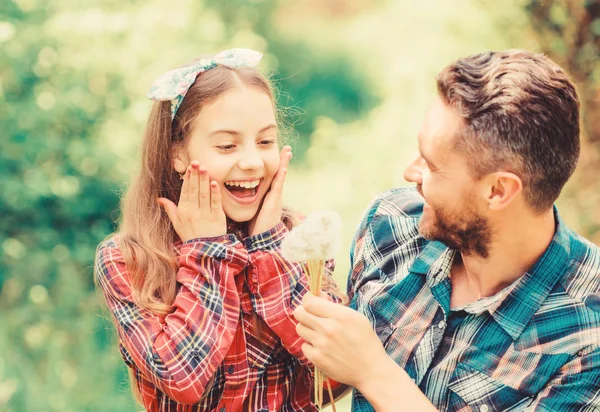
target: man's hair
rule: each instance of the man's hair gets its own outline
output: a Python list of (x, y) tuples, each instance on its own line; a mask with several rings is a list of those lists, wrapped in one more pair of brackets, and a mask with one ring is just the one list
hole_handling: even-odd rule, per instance
[(438, 92), (445, 103), (454, 108), (464, 120), (464, 125), (454, 138), (454, 147), (469, 158), (471, 169), (477, 179), (497, 170), (509, 171), (519, 176), (523, 183), (524, 198), (535, 212), (541, 212), (551, 207), (576, 167), (580, 152), (579, 103), (575, 87), (567, 75), (559, 66), (543, 55), (521, 50), (510, 50), (498, 52), (487, 52), (473, 55), (458, 60), (442, 70), (437, 77)]

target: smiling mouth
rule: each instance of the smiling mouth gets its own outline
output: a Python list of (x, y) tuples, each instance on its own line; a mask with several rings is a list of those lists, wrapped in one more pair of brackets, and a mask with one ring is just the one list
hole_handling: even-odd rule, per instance
[(246, 203), (254, 201), (263, 178), (250, 181), (230, 181), (224, 182), (224, 186), (227, 190), (234, 198), (243, 203)]

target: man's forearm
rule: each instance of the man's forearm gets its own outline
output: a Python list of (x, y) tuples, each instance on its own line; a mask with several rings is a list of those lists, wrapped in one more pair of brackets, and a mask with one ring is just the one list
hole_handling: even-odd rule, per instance
[(411, 411), (438, 411), (410, 378), (408, 374), (387, 355), (386, 358), (379, 361), (379, 365), (375, 368), (376, 372), (359, 384), (357, 388), (373, 407), (378, 412), (398, 411), (401, 405), (402, 410)]

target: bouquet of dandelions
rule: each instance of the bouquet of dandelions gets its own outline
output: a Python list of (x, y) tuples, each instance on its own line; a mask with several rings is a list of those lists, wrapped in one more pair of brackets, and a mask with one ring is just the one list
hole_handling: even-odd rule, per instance
[[(309, 292), (318, 296), (324, 282), (328, 282), (328, 276), (325, 271), (325, 263), (334, 257), (340, 243), (341, 219), (337, 213), (330, 211), (318, 211), (308, 215), (303, 223), (294, 228), (283, 241), (281, 247), (282, 255), (289, 261), (302, 263), (309, 282)], [(314, 388), (315, 404), (322, 409), (323, 401), (323, 387), (325, 382), (327, 383), (332, 409), (335, 412), (335, 406), (330, 382), (326, 378), (323, 372), (314, 367)]]

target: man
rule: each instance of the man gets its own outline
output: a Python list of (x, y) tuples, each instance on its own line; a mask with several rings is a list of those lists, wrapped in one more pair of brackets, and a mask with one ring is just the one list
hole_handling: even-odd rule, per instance
[(418, 138), (420, 152), (404, 172), (405, 179), (416, 184), (416, 189), (393, 189), (374, 199), (359, 228), (351, 251), (352, 271), (348, 287), (351, 309), (307, 295), (301, 308), (296, 309), (297, 331), (305, 340), (304, 354), (334, 380), (353, 386), (353, 411), (424, 411), (431, 410), (458, 411), (526, 410), (547, 411), (600, 410), (600, 249), (566, 228), (553, 204), (575, 168), (579, 155), (579, 105), (575, 88), (562, 69), (542, 55), (517, 50), (483, 53), (463, 58), (445, 68), (437, 77), (438, 95), (427, 114)]

